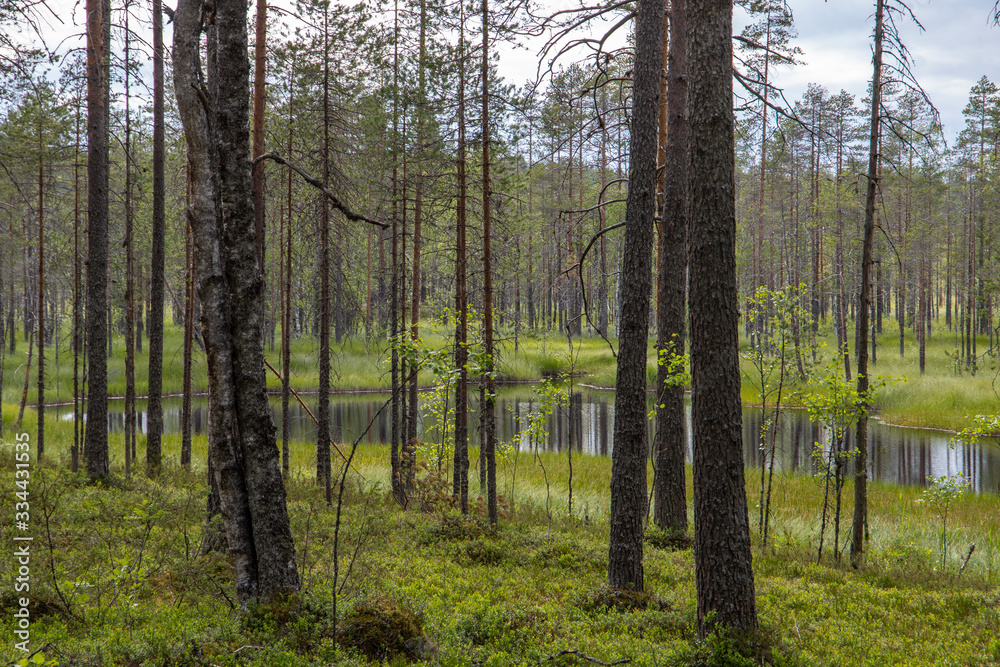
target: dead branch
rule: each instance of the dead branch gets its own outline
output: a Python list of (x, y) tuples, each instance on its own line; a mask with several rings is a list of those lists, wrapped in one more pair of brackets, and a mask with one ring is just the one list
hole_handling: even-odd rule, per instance
[[(295, 398), (311, 419), (318, 425), (318, 421), (316, 417), (313, 413), (303, 401), (297, 392), (289, 386), (289, 391)], [(331, 439), (330, 444), (337, 452), (344, 461), (349, 461), (337, 444)], [(280, 374), (265, 357), (264, 361), (266, 365), (276, 376), (279, 380), (283, 380)], [(363, 479), (367, 479), (355, 466), (354, 471)]]
[(970, 547), (967, 555), (958, 573), (959, 578), (963, 574), (974, 552), (976, 547), (974, 542)]
[(262, 161), (268, 159), (287, 167), (298, 174), (309, 184), (315, 187), (325, 194), (336, 209), (340, 210), (350, 221), (363, 222), (377, 226), (383, 229), (389, 229), (390, 225), (355, 212), (345, 205), (336, 194), (329, 190), (324, 182), (311, 176), (303, 169), (281, 157), (278, 153), (273, 152), (263, 154), (253, 159), (251, 164), (255, 166)]

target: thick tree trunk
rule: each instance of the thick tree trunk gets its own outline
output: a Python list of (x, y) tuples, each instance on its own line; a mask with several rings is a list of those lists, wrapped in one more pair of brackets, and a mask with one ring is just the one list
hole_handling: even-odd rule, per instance
[(655, 0), (639, 0), (635, 25), (636, 52), (630, 150), (629, 188), (626, 207), (624, 252), (621, 271), (630, 278), (623, 282), (616, 387), (613, 461), (612, 466), (608, 586), (619, 589), (643, 590), (643, 530), (647, 504), (646, 479), (647, 432), (646, 425), (646, 366), (654, 218), (656, 210), (656, 160), (660, 73), (662, 65), (664, 4)]
[[(664, 182), (661, 239), (662, 254), (659, 268), (657, 353), (667, 352), (663, 362), (684, 354), (685, 340), (685, 304), (688, 183), (687, 179), (688, 143), (686, 7), (685, 0), (672, 0), (670, 10), (670, 32), (667, 77), (667, 99), (666, 110), (669, 115), (664, 160), (665, 172), (670, 175)], [(657, 375), (657, 424), (653, 448), (656, 458), (656, 479), (654, 521), (660, 527), (682, 532), (687, 530), (683, 385), (668, 386), (668, 366), (659, 364)]]
[(719, 0), (689, 0), (689, 48), (690, 174), (689, 290), (694, 461), (695, 568), (698, 628), (701, 635), (711, 630), (705, 619), (712, 613), (715, 625), (745, 631), (757, 628), (757, 621), (744, 474), (738, 350), (738, 300), (735, 259), (735, 196), (734, 123), (732, 107), (732, 3)]
[[(249, 60), (247, 50), (246, 3), (235, 0), (218, 1), (214, 34), (218, 76), (217, 95), (206, 95), (200, 80), (200, 5), (192, 0), (181, 0), (176, 10), (174, 39), (175, 89), (188, 147), (192, 193), (189, 215), (195, 244), (195, 260), (208, 365), (209, 397), (209, 447), (230, 552), (234, 563), (237, 594), (241, 600), (274, 598), (297, 590), (299, 585), (271, 412), (266, 393), (263, 358), (261, 296), (263, 281), (257, 259), (251, 193), (249, 130)], [(215, 185), (217, 184), (221, 226), (217, 225)], [(212, 170), (217, 156), (218, 170)]]

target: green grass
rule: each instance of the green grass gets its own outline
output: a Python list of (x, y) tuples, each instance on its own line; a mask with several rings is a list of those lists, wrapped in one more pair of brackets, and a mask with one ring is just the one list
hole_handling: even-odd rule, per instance
[[(353, 612), (364, 605), (417, 612), (430, 650), (419, 663), (448, 666), (586, 664), (571, 657), (548, 659), (569, 648), (606, 662), (629, 659), (636, 665), (761, 665), (737, 658), (724, 640), (700, 643), (694, 633), (696, 601), (692, 552), (645, 547), (645, 582), (654, 599), (648, 608), (621, 612), (601, 606), (606, 575), (610, 460), (592, 457), (574, 457), (574, 515), (567, 516), (568, 465), (564, 454), (542, 454), (549, 487), (532, 455), (521, 453), (511, 507), (512, 459), (503, 459), (499, 467), (504, 500), (500, 531), (493, 535), (482, 522), (476, 468), (469, 473), (475, 520), (467, 521), (445, 508), (402, 511), (387, 497), (387, 447), (361, 447), (354, 462), (363, 476), (349, 475), (340, 571), (352, 568), (337, 608), (341, 631)], [(168, 465), (160, 482), (115, 477), (110, 484), (94, 486), (48, 464), (33, 467), (32, 644), (63, 665), (369, 665), (354, 649), (335, 646), (330, 633), (333, 515), (312, 479), (312, 447), (296, 442), (288, 487), (289, 507), (304, 593), (298, 606), (240, 610), (231, 608), (231, 569), (224, 556), (199, 553), (204, 501), (204, 469), (184, 471)], [(777, 477), (771, 542), (762, 553), (756, 525), (757, 476), (747, 472), (758, 610), (773, 665), (1000, 665), (1000, 525), (1000, 496), (965, 494), (956, 501), (950, 516), (954, 549), (940, 565), (940, 521), (919, 499), (921, 490), (870, 484), (871, 543), (866, 565), (858, 572), (828, 556), (815, 563), (822, 487), (818, 479), (797, 475)], [(0, 592), (0, 632), (10, 638), (14, 601), (9, 587)], [(0, 452), (2, 484), (14, 488), (10, 437)], [(12, 581), (14, 559), (2, 558), (0, 572), (5, 581)], [(13, 494), (0, 495), (0, 512), (13, 513)], [(0, 661), (17, 657), (9, 640), (0, 645)], [(957, 571), (972, 542), (978, 545), (964, 574)], [(11, 544), (10, 521), (0, 525), (0, 540)], [(195, 461), (203, 460), (204, 438), (195, 438)], [(846, 486), (844, 516), (851, 516), (851, 485)], [(176, 440), (167, 439), (168, 458), (175, 456)], [(422, 482), (418, 491), (435, 489), (433, 482)]]
[[(878, 417), (893, 424), (958, 430), (971, 425), (970, 415), (1000, 412), (1000, 385), (997, 381), (998, 363), (996, 356), (985, 358), (976, 374), (956, 366), (948, 353), (954, 353), (956, 335), (939, 324), (927, 344), (925, 375), (920, 375), (914, 336), (907, 332), (905, 356), (900, 357), (898, 332), (894, 321), (887, 321), (878, 343), (878, 360), (871, 370), (873, 376), (901, 380), (887, 385), (875, 397), (874, 411)], [(513, 331), (502, 330), (495, 362), (500, 382), (533, 382), (547, 376), (574, 373), (581, 384), (609, 388), (615, 387), (616, 359), (607, 343), (597, 336), (574, 338), (572, 354), (567, 339), (550, 333), (520, 332), (515, 345)], [(383, 390), (389, 387), (389, 357), (384, 339), (367, 340), (361, 334), (332, 345), (332, 387), (334, 391)], [(54, 347), (46, 349), (46, 402), (68, 402), (72, 400), (72, 358), (68, 348), (70, 342), (63, 331), (57, 365)], [(303, 336), (291, 345), (291, 385), (297, 391), (314, 391), (318, 384), (318, 348), (313, 337)], [(182, 391), (182, 329), (167, 323), (165, 336), (163, 393), (178, 394)], [(20, 339), (15, 355), (5, 355), (2, 403), (16, 405), (21, 401), (28, 344)], [(125, 395), (124, 348), (120, 337), (115, 339), (114, 356), (109, 361), (109, 393), (113, 396)], [(453, 345), (450, 331), (436, 322), (422, 321), (421, 344), (424, 348), (446, 349)], [(821, 374), (836, 344), (830, 323), (821, 326), (818, 340), (821, 345), (816, 365), (808, 357), (805, 364)], [(136, 356), (137, 393), (144, 395), (147, 387), (148, 343), (144, 343), (143, 351)], [(193, 362), (193, 387), (201, 392), (206, 388), (204, 356), (196, 346)], [(813, 389), (792, 378), (784, 395), (788, 406), (801, 404), (795, 393)], [(745, 404), (759, 403), (759, 394), (744, 377), (742, 397)], [(657, 373), (652, 341), (647, 364), (647, 381), (651, 386)], [(36, 402), (37, 353), (28, 392), (28, 406)], [(267, 359), (280, 370), (280, 345), (273, 351), (267, 348)], [(279, 378), (268, 370), (267, 380), (270, 391), (280, 391)], [(418, 378), (422, 387), (435, 383), (435, 377), (424, 370)], [(988, 350), (988, 338), (979, 339), (979, 351)], [(745, 373), (751, 370), (748, 360), (740, 360)], [(741, 338), (741, 351), (748, 351), (748, 340)]]

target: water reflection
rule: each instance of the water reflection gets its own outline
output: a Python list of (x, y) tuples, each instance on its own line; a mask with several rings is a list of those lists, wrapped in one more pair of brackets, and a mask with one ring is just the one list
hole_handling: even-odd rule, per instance
[[(963, 473), (976, 491), (1000, 492), (1000, 449), (995, 442), (973, 445), (950, 445), (948, 432), (887, 426), (871, 421), (869, 425), (870, 476), (875, 479), (906, 485), (925, 485), (927, 478)], [(576, 452), (608, 457), (613, 449), (614, 409), (614, 392), (588, 389), (574, 393), (571, 404), (558, 410), (549, 420), (545, 445), (548, 450), (561, 452), (571, 445)], [(388, 409), (375, 417), (387, 399), (386, 394), (355, 394), (331, 396), (332, 437), (338, 441), (353, 442), (373, 418), (374, 423), (361, 442), (367, 443), (388, 442), (390, 431)], [(810, 472), (816, 468), (815, 448), (825, 452), (828, 435), (823, 428), (809, 420), (805, 411), (786, 411), (778, 425), (775, 470)], [(529, 414), (535, 405), (530, 387), (503, 388), (497, 396), (498, 436), (502, 442), (515, 443), (524, 451), (530, 447), (524, 432)], [(758, 443), (760, 411), (746, 407), (743, 422), (744, 455), (748, 466), (759, 466), (762, 458)], [(315, 425), (302, 407), (293, 402), (289, 409), (291, 437), (297, 440), (312, 440), (315, 436)], [(165, 432), (175, 433), (181, 430), (181, 398), (168, 398), (163, 401)], [(197, 398), (192, 403), (192, 431), (197, 434), (204, 433), (207, 425), (207, 399)], [(419, 438), (427, 442), (440, 442), (441, 431), (430, 417), (424, 416), (418, 427)], [(470, 393), (470, 442), (475, 446), (479, 445), (478, 420), (478, 391)], [(109, 426), (113, 433), (124, 430), (124, 414), (121, 401), (109, 404)], [(146, 431), (146, 404), (141, 402), (137, 406), (139, 431)], [(686, 431), (689, 461), (691, 457), (690, 409), (688, 405)], [(272, 406), (280, 432), (280, 399), (272, 397)], [(55, 408), (58, 417), (71, 418), (72, 407)], [(852, 431), (848, 436), (848, 449), (854, 448), (854, 435)], [(650, 439), (653, 433), (652, 421), (649, 426)]]

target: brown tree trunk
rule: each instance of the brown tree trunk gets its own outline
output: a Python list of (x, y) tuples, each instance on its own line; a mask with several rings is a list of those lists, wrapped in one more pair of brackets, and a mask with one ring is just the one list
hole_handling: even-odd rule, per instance
[(86, 337), (88, 374), (87, 414), (84, 453), (89, 478), (106, 478), (109, 473), (107, 414), (107, 362), (106, 351), (109, 335), (107, 324), (108, 163), (109, 73), (110, 47), (110, 4), (108, 0), (87, 0), (87, 80), (88, 116), (87, 125), (88, 165), (88, 244), (87, 269)]
[[(867, 514), (867, 395), (869, 387), (868, 368), (868, 352), (869, 318), (871, 302), (871, 267), (873, 254), (878, 165), (879, 161), (878, 141), (881, 118), (881, 77), (884, 31), (884, 0), (876, 0), (872, 90), (871, 101), (869, 157), (862, 250), (861, 280), (857, 324), (857, 391), (862, 402), (860, 415), (856, 428), (855, 482), (854, 491), (854, 509), (852, 525), (851, 564), (856, 568), (862, 565)], [(905, 311), (905, 306), (901, 305), (901, 311)]]
[(732, 108), (732, 3), (719, 0), (692, 0), (689, 4), (689, 54), (690, 172), (689, 296), (692, 373), (692, 418), (694, 453), (695, 568), (698, 628), (701, 635), (711, 630), (705, 619), (712, 613), (714, 625), (745, 631), (757, 628), (757, 621), (744, 474), (738, 350), (738, 298), (735, 261), (735, 195), (734, 124)]
[(646, 481), (647, 432), (646, 425), (646, 367), (654, 219), (656, 208), (656, 163), (660, 76), (663, 50), (664, 4), (656, 0), (639, 0), (635, 24), (636, 50), (630, 148), (629, 188), (626, 206), (624, 251), (621, 270), (630, 278), (622, 282), (620, 328), (616, 386), (614, 440), (612, 471), (608, 585), (617, 589), (643, 590), (643, 531), (647, 504)]
[[(182, 395), (181, 423), (182, 433), (180, 460), (181, 465), (186, 469), (190, 468), (192, 439), (191, 428), (192, 366), (195, 300), (194, 285), (190, 215), (188, 219), (185, 225), (185, 293)], [(190, 165), (188, 165), (188, 204), (190, 208), (190, 192), (191, 188), (190, 173)]]
[[(330, 261), (329, 234), (330, 218), (328, 197), (323, 196), (321, 200), (319, 261), (320, 282), (319, 307), (319, 372), (318, 383), (316, 460), (317, 482), (324, 485), (327, 503), (332, 505), (332, 488), (330, 450), (330, 420), (329, 397), (330, 365)], [(322, 121), (323, 125), (322, 140), (323, 182), (328, 185), (330, 176), (330, 80), (328, 44), (329, 12), (324, 10), (323, 27), (324, 31)]]
[[(457, 149), (457, 175), (458, 197), (456, 215), (456, 233), (457, 237), (456, 260), (456, 321), (455, 366), (458, 373), (455, 392), (455, 448), (453, 468), (453, 496), (464, 498), (463, 511), (468, 512), (468, 471), (469, 465), (468, 442), (468, 357), (467, 338), (468, 316), (466, 237), (467, 215), (467, 180), (465, 112), (466, 108), (464, 58), (459, 58), (459, 74), (457, 120), (458, 124)], [(464, 55), (464, 41), (460, 45), (460, 53)], [(464, 29), (460, 33), (460, 39), (464, 40)]]
[[(490, 152), (489, 105), (489, 39), (488, 0), (482, 0), (482, 26), (483, 36), (482, 71), (482, 134), (483, 218), (483, 255), (484, 289), (483, 320), (484, 352), (486, 357), (485, 378), (485, 399), (482, 404), (481, 419), (482, 446), (485, 450), (486, 465), (488, 517), (491, 524), (497, 524), (496, 471), (495, 451), (496, 440), (495, 392), (493, 370), (493, 302), (491, 240)], [(467, 499), (462, 507), (467, 510)]]
[[(664, 161), (665, 172), (671, 177), (664, 179), (662, 223), (660, 228), (662, 254), (659, 268), (657, 348), (661, 363), (684, 354), (687, 221), (687, 201), (688, 195), (687, 172), (688, 149), (686, 4), (685, 0), (672, 0), (670, 7), (669, 49), (667, 75), (666, 108), (668, 117)], [(666, 365), (657, 365), (657, 421), (653, 447), (656, 459), (654, 521), (660, 527), (682, 532), (687, 530), (683, 385), (668, 386), (668, 369)]]
[(163, 428), (162, 395), (163, 337), (163, 312), (165, 269), (165, 187), (164, 50), (162, 28), (162, 0), (153, 0), (153, 39), (154, 61), (153, 66), (154, 88), (153, 123), (153, 196), (150, 285), (147, 318), (149, 337), (146, 460), (147, 475), (154, 477), (160, 472), (162, 454), (161, 441)]
[(37, 208), (38, 236), (37, 317), (38, 345), (37, 404), (36, 408), (37, 416), (36, 453), (40, 462), (44, 457), (45, 397), (45, 310), (44, 265), (44, 153), (42, 115), (42, 99), (38, 99), (38, 157)]

